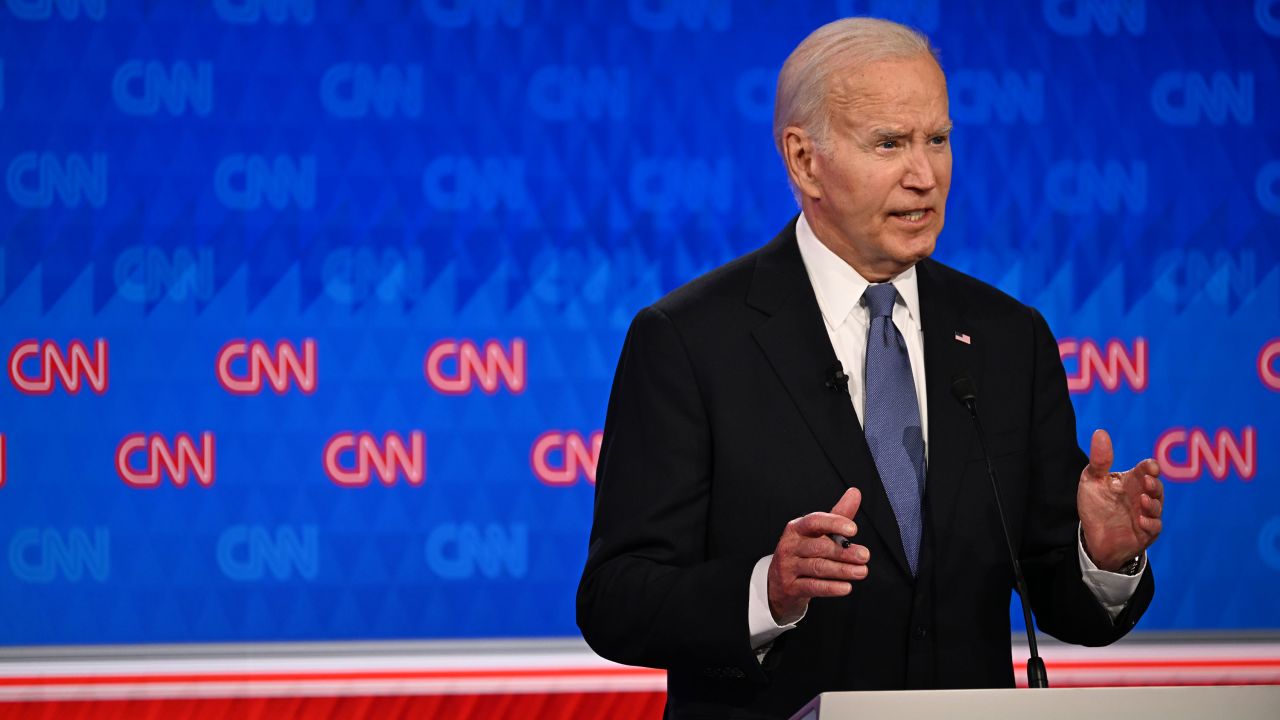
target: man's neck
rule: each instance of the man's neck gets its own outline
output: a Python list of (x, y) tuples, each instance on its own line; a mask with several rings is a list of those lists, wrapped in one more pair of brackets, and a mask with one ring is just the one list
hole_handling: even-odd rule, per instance
[(805, 218), (817, 239), (833, 253), (839, 257), (870, 283), (885, 283), (911, 267), (879, 266), (868, 262), (855, 251), (852, 243), (848, 242), (833, 223), (830, 223), (808, 203), (802, 203), (802, 209)]

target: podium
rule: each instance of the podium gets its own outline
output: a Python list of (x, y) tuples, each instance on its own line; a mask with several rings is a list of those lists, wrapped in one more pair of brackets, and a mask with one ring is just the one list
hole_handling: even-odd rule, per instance
[(1239, 720), (1280, 720), (1280, 686), (1245, 686), (1070, 688), (833, 692), (820, 694), (794, 715), (791, 720), (897, 720), (913, 718), (968, 720), (1110, 720), (1200, 720), (1216, 718)]

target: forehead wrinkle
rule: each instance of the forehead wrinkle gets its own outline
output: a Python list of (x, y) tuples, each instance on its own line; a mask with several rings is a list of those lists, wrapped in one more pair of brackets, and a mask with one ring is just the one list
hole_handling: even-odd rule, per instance
[(885, 93), (861, 91), (853, 87), (854, 83), (846, 79), (828, 95), (828, 109), (833, 125), (849, 130), (859, 129), (869, 124), (874, 125), (877, 130), (903, 127), (897, 122), (886, 122), (884, 111), (893, 107), (893, 102)]
[[(949, 116), (945, 79), (942, 75), (943, 89), (942, 97), (923, 96), (914, 91), (906, 93), (892, 81), (898, 75), (894, 66), (903, 61), (888, 60), (861, 67), (851, 73), (849, 68), (834, 73), (829, 80), (826, 97), (826, 109), (831, 125), (851, 131), (876, 132), (887, 130), (897, 136), (908, 134), (907, 127), (916, 124), (920, 116), (933, 116), (920, 125), (948, 129), (952, 122)], [(921, 112), (909, 110), (910, 118), (903, 116), (903, 109), (916, 107), (921, 104), (928, 106)]]

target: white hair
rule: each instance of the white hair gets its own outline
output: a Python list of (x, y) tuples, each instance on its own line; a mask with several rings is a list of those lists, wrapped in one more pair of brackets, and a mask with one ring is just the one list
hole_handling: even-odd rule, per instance
[(885, 59), (914, 57), (926, 53), (937, 60), (937, 52), (925, 35), (909, 27), (887, 20), (865, 17), (856, 17), (837, 20), (816, 29), (793, 50), (783, 65), (778, 78), (773, 124), (774, 141), (779, 153), (785, 157), (783, 145), (783, 131), (790, 126), (802, 127), (810, 135), (819, 151), (825, 153), (829, 151), (828, 136), (830, 115), (825, 104), (833, 75)]

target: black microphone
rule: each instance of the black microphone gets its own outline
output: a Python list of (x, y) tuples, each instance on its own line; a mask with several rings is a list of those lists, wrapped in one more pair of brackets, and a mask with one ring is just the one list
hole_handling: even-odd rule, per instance
[(977, 398), (976, 388), (971, 378), (966, 373), (953, 376), (951, 387), (952, 394), (968, 411), (975, 426), (987, 471), (990, 480), (1003, 533), (1014, 572), (1016, 585), (1020, 598), (1028, 640), (1030, 653), (1027, 668), (1028, 685), (1032, 688), (1048, 688), (1047, 674), (1043, 661), (1039, 655), (1032, 615), (1024, 578), (1017, 555), (1012, 545), (996, 479), (976, 406)]
[(849, 376), (843, 370), (842, 364), (838, 361), (827, 370), (827, 378), (825, 382), (825, 386), (832, 391), (842, 392), (848, 395), (848, 390)]

